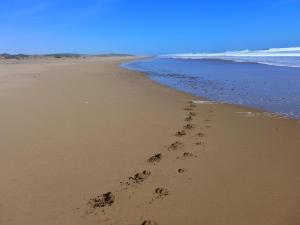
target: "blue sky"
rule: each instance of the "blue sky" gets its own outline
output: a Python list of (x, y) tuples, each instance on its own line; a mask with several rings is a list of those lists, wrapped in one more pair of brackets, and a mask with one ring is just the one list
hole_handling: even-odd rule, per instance
[(274, 47), (289, 47), (300, 46), (300, 0), (210, 0), (205, 1), (195, 0), (77, 0), (0, 0), (0, 52), (19, 53), (49, 53), (62, 52), (93, 53), (106, 53), (111, 52), (141, 54), (156, 54), (198, 52), (219, 52), (227, 50), (262, 49)]

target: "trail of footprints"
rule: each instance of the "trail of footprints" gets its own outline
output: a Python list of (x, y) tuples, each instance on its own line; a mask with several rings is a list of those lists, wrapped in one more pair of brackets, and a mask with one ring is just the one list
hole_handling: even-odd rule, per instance
[[(192, 152), (184, 151), (185, 147), (183, 143), (185, 137), (193, 137), (197, 141), (193, 144), (196, 146), (200, 146), (205, 147), (205, 143), (202, 139), (205, 137), (205, 133), (203, 131), (199, 131), (195, 134), (191, 131), (197, 129), (196, 125), (192, 123), (197, 115), (193, 110), (197, 107), (193, 101), (189, 101), (187, 106), (183, 109), (188, 112), (185, 119), (184, 118), (185, 123), (181, 130), (176, 131), (174, 135), (178, 140), (164, 147), (168, 153), (174, 153), (179, 150), (183, 150), (181, 156), (177, 156), (175, 160), (184, 160), (190, 158), (197, 158), (198, 156)], [(112, 206), (115, 202), (116, 197), (113, 192), (108, 192), (91, 199), (88, 201), (87, 206), (86, 215), (93, 213), (97, 208), (102, 208), (103, 213), (105, 208)], [(145, 170), (135, 174), (131, 176), (125, 181), (119, 182), (123, 185), (129, 187), (132, 185), (141, 185), (145, 181), (151, 177), (151, 170)], [(157, 200), (161, 200), (168, 196), (171, 192), (165, 187), (157, 187), (153, 192), (153, 197), (149, 203), (151, 204)], [(159, 153), (156, 153), (152, 156), (148, 158), (146, 162), (155, 166), (162, 160), (167, 153), (163, 151)], [(211, 119), (214, 115), (213, 107), (209, 107), (208, 113), (203, 114), (208, 117), (204, 121), (204, 129), (210, 129), (211, 127), (210, 123)], [(139, 225), (158, 225), (157, 221), (149, 220), (145, 220)], [(182, 174), (189, 172), (186, 168), (178, 168), (177, 173)]]

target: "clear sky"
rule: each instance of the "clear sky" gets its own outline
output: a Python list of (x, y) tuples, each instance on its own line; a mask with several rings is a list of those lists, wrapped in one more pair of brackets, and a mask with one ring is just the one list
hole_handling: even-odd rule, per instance
[(17, 53), (48, 53), (63, 52), (86, 53), (107, 53), (111, 52), (141, 54), (156, 54), (198, 52), (218, 52), (228, 50), (263, 49), (274, 47), (289, 47), (300, 46), (300, 0), (161, 0), (0, 0), (0, 52)]

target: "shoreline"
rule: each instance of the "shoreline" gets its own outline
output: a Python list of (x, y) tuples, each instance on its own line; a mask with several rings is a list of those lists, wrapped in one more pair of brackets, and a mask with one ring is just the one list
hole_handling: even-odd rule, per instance
[[(198, 96), (191, 93), (186, 92), (182, 90), (180, 90), (159, 82), (152, 79), (151, 78), (150, 72), (143, 72), (136, 70), (128, 68), (125, 68), (127, 67), (122, 65), (122, 64), (127, 63), (132, 63), (141, 60), (149, 58), (153, 58), (151, 57), (146, 57), (144, 58), (139, 58), (121, 63), (119, 66), (124, 69), (126, 69), (130, 71), (143, 74), (144, 76), (152, 82), (165, 88), (168, 88), (187, 95), (192, 97), (196, 99), (197, 98), (203, 100), (205, 100), (218, 103), (219, 104), (225, 104), (230, 106), (241, 107), (241, 109), (250, 110), (247, 112), (251, 113), (251, 111), (253, 111), (253, 115), (252, 116), (261, 115), (267, 116), (267, 117), (283, 119), (290, 120), (300, 123), (300, 119), (295, 118), (284, 114), (281, 114), (277, 112), (273, 112), (262, 109), (256, 108), (255, 107), (238, 104), (220, 101), (211, 99), (208, 97), (202, 96)], [(254, 64), (258, 64), (260, 63), (250, 62), (242, 62), (241, 63)], [(211, 59), (214, 60), (218, 61), (218, 59)], [(223, 61), (228, 61), (226, 60), (220, 60)], [(183, 60), (185, 59), (181, 59), (179, 60)], [(271, 66), (273, 65), (268, 65)]]
[[(261, 225), (296, 225), (300, 222), (299, 199), (300, 194), (299, 165), (300, 128), (298, 120), (273, 118), (259, 115), (252, 117), (238, 113), (242, 111), (263, 112), (258, 110), (237, 105), (227, 104), (196, 104), (192, 102), (195, 97), (151, 80), (146, 74), (119, 67), (120, 63), (131, 58), (109, 58), (76, 59), (75, 63), (61, 64), (59, 60), (53, 65), (30, 62), (30, 68), (43, 68), (38, 73), (27, 71), (35, 82), (29, 87), (17, 88), (5, 95), (0, 95), (0, 103), (3, 108), (0, 113), (0, 134), (3, 139), (0, 143), (0, 224), (13, 225), (60, 225), (87, 224), (91, 225), (104, 224), (143, 224), (147, 221), (161, 225), (176, 224), (246, 225), (250, 224)], [(16, 71), (24, 71), (23, 64)]]

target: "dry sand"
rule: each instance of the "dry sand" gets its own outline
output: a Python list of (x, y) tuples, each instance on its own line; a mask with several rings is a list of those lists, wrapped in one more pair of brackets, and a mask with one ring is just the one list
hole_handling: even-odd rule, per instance
[(0, 63), (0, 225), (94, 225), (99, 224), (138, 225), (142, 224), (175, 225), (300, 225), (300, 123), (294, 120), (269, 117), (256, 110), (225, 104), (196, 104), (188, 102), (195, 98), (154, 83), (141, 74), (117, 67), (121, 62), (133, 58), (92, 58), (67, 60), (35, 60), (18, 63)]

